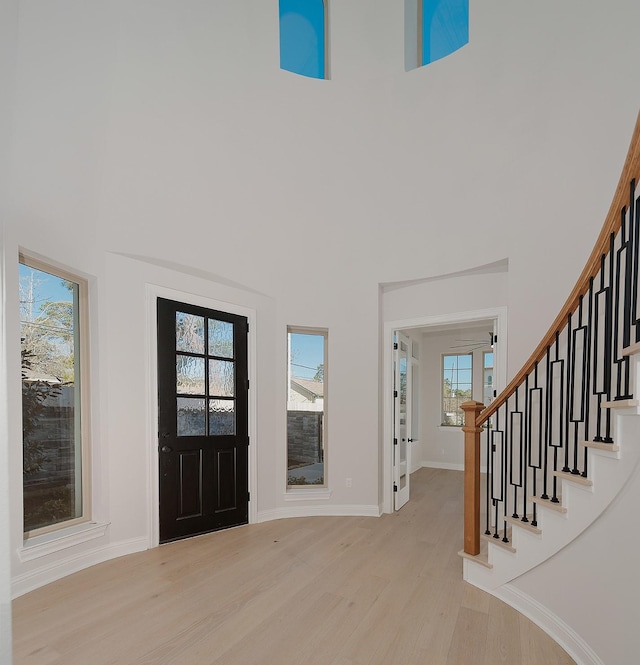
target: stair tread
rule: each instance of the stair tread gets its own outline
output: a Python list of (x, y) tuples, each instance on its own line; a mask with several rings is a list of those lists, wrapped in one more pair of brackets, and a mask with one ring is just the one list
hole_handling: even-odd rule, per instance
[(640, 342), (631, 345), (627, 347), (622, 350), (622, 356), (630, 356), (635, 354), (640, 353)]
[(480, 549), (481, 550), (479, 554), (474, 556), (467, 553), (463, 550), (458, 551), (458, 555), (465, 559), (475, 562), (487, 568), (492, 569), (493, 565), (488, 562), (488, 549), (486, 545)]
[(506, 521), (513, 525), (535, 534), (540, 535), (542, 534), (542, 530), (536, 526), (532, 526), (531, 522), (533, 515), (528, 513), (527, 517), (529, 520), (529, 522), (523, 522), (521, 518), (507, 517)]
[(553, 510), (557, 512), (565, 514), (567, 511), (566, 507), (563, 506), (561, 500), (561, 496), (557, 497), (559, 501), (558, 503), (551, 502), (551, 499), (544, 499), (538, 496), (532, 496), (529, 500), (539, 505), (544, 506)]
[(601, 404), (601, 408), (610, 408), (614, 409), (619, 408), (625, 408), (636, 407), (640, 405), (640, 401), (635, 399), (624, 399), (622, 400), (615, 400), (603, 402)]
[(591, 448), (598, 450), (615, 453), (620, 451), (620, 449), (618, 445), (600, 442), (590, 441), (581, 441), (580, 445), (584, 447)]
[(510, 530), (507, 531), (507, 537), (509, 540), (509, 542), (505, 542), (501, 539), (504, 537), (504, 530), (500, 530), (498, 533), (500, 538), (496, 538), (491, 534), (482, 534), (481, 538), (487, 542), (499, 547), (512, 553), (516, 553), (516, 549), (511, 545), (511, 537)]
[(559, 478), (565, 479), (571, 482), (588, 487), (593, 486), (593, 482), (589, 479), (580, 475), (573, 474), (569, 472), (559, 471), (554, 471), (553, 475)]

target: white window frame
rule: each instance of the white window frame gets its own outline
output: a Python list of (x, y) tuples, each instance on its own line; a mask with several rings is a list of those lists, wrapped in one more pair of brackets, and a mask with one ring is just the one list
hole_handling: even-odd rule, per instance
[(440, 390), (440, 427), (460, 427), (461, 425), (445, 423), (444, 392), (444, 365), (446, 357), (454, 357), (469, 356), (471, 359), (471, 380), (470, 385), (472, 396), (473, 396), (474, 359), (472, 352), (467, 353), (443, 353), (441, 357), (440, 374), (441, 389)]
[(287, 361), (286, 412), (288, 417), (289, 394), (291, 378), (291, 359), (290, 334), (304, 334), (324, 337), (323, 352), (323, 425), (322, 432), (323, 454), (323, 484), (288, 485), (289, 470), (288, 465), (289, 452), (288, 445), (288, 421), (285, 427), (285, 473), (286, 492), (315, 492), (328, 488), (328, 414), (328, 328), (318, 328), (294, 326), (287, 326)]
[(24, 252), (19, 252), (19, 263), (74, 283), (78, 285), (77, 310), (77, 318), (79, 346), (80, 416), (80, 440), (81, 462), (80, 466), (82, 499), (81, 503), (82, 509), (81, 516), (39, 528), (22, 532), (25, 544), (36, 537), (64, 530), (72, 527), (90, 522), (92, 518), (91, 513), (92, 508), (91, 501), (92, 492), (91, 483), (91, 434), (90, 419), (89, 360), (90, 356), (89, 345), (88, 286), (87, 280), (79, 275), (41, 259), (32, 256)]

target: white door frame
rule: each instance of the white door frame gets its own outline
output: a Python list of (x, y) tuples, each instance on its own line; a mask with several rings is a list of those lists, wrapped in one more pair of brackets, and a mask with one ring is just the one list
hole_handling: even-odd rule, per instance
[(383, 363), (382, 382), (383, 395), (382, 470), (383, 493), (382, 500), (382, 513), (394, 513), (393, 490), (393, 340), (394, 331), (399, 330), (460, 323), (469, 323), (486, 319), (495, 319), (498, 338), (496, 349), (494, 375), (496, 388), (498, 392), (506, 386), (507, 368), (507, 307), (498, 307), (487, 309), (453, 313), (384, 322), (382, 343), (383, 347), (382, 359)]
[(250, 386), (249, 395), (248, 429), (250, 442), (248, 460), (248, 483), (251, 499), (249, 503), (248, 522), (255, 523), (257, 512), (257, 438), (256, 419), (257, 407), (256, 390), (252, 387), (257, 385), (256, 376), (256, 310), (224, 301), (147, 283), (146, 288), (147, 336), (147, 397), (148, 401), (147, 438), (148, 492), (148, 524), (149, 546), (153, 548), (159, 546), (159, 476), (158, 432), (157, 343), (157, 298), (161, 297), (210, 309), (245, 316), (249, 321), (248, 344), (248, 374)]

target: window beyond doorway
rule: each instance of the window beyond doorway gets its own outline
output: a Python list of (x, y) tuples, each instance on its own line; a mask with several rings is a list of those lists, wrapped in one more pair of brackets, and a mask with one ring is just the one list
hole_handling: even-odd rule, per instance
[(86, 283), (83, 279), (21, 255), (19, 264), (20, 294), (23, 451), (23, 500), (25, 533), (49, 530), (89, 519), (87, 476), (82, 470), (87, 467), (88, 447), (86, 401), (87, 374), (85, 325)]
[(324, 329), (309, 329), (288, 327), (287, 441), (287, 487), (294, 488), (310, 486), (319, 487), (326, 487), (325, 460), (326, 455), (327, 373), (327, 342), (328, 332)]
[(472, 399), (473, 355), (469, 354), (443, 354), (442, 359), (442, 414), (441, 425), (446, 426), (460, 426), (464, 424), (464, 413), (460, 407), (461, 404)]

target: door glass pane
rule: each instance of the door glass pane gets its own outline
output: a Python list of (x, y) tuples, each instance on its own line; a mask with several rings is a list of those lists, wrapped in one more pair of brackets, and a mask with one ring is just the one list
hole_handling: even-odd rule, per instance
[(235, 364), (233, 361), (209, 360), (209, 394), (216, 396), (234, 397), (234, 368)]
[(176, 312), (176, 350), (194, 353), (204, 353), (204, 317), (192, 315), (182, 312)]
[(176, 358), (176, 392), (179, 394), (205, 394), (205, 369), (204, 358), (186, 356), (178, 354)]
[(399, 396), (400, 418), (400, 426), (406, 426), (407, 406), (407, 358), (405, 356), (400, 358), (400, 387)]
[(213, 436), (218, 435), (235, 435), (235, 400), (210, 399), (209, 402), (209, 435)]
[(229, 358), (234, 358), (233, 335), (233, 324), (228, 322), (209, 319), (208, 341), (209, 345), (208, 355)]
[(177, 436), (204, 436), (206, 433), (205, 402), (205, 398), (177, 398)]

